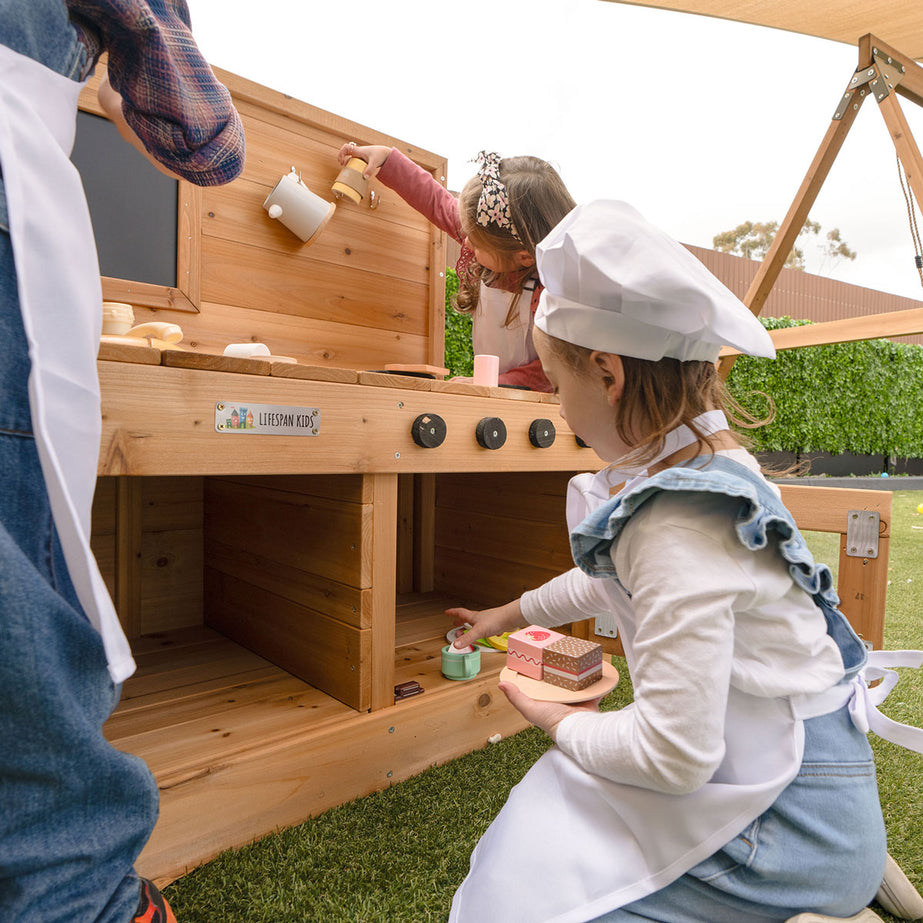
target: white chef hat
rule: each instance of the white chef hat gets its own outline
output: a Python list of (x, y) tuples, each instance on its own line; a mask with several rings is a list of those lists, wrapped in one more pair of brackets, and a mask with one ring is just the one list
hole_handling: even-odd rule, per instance
[(535, 325), (548, 334), (579, 346), (650, 360), (664, 358), (716, 361), (722, 345), (729, 345), (748, 355), (775, 358), (772, 340), (754, 314), (687, 249), (647, 221), (626, 202), (598, 200), (575, 207), (537, 246), (536, 257), (539, 276), (544, 287), (535, 316)]

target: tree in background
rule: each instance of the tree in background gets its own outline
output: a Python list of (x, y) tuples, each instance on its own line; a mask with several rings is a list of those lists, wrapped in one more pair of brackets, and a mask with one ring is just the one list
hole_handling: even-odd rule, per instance
[[(764, 259), (778, 231), (778, 222), (756, 222), (746, 221), (735, 228), (718, 234), (713, 239), (713, 246), (716, 251), (728, 253), (759, 261)], [(842, 240), (839, 228), (832, 228), (816, 243), (822, 258), (818, 272), (823, 273), (825, 269), (831, 270), (842, 260), (855, 260), (857, 254)], [(786, 258), (784, 267), (803, 271), (805, 267), (805, 252), (796, 244)], [(822, 230), (820, 223), (807, 219), (797, 239), (801, 241), (805, 236), (819, 237)]]

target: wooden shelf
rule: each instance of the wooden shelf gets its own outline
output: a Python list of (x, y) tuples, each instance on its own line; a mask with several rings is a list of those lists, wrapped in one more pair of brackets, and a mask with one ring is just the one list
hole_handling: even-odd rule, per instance
[(415, 678), (424, 688), (424, 693), (371, 713), (356, 711), (206, 626), (148, 634), (133, 644), (138, 670), (125, 684), (121, 702), (103, 730), (114, 746), (142, 757), (153, 771), (161, 793), (161, 817), (138, 863), (140, 873), (165, 884), (229, 847), (242, 845), (281, 827), (297, 823), (328, 808), (383, 788), (485, 744), (490, 736), (519, 732), (526, 724), (496, 687), (504, 656), (484, 654), (481, 673), (471, 681), (456, 682), (442, 678), (440, 652), (451, 624), (443, 610), (459, 601), (439, 593), (402, 596), (397, 602), (394, 683)]
[(105, 734), (114, 746), (144, 758), (164, 790), (228, 761), (304, 733), (307, 725), (314, 730), (326, 723), (351, 717), (357, 712), (207, 627), (168, 632), (142, 639), (134, 645), (139, 669), (125, 684), (121, 702), (105, 726)]

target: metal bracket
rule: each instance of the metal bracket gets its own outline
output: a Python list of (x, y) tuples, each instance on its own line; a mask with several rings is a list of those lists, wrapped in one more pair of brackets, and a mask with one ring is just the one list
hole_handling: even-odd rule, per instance
[(599, 637), (616, 638), (618, 634), (616, 623), (611, 613), (598, 614), (594, 621), (594, 634)]
[(880, 514), (876, 511), (862, 510), (850, 510), (847, 515), (846, 548), (846, 555), (853, 557), (878, 558), (879, 549)]
[[(863, 85), (860, 89), (860, 84), (857, 83), (856, 87), (850, 86), (844, 94), (831, 120), (842, 120), (848, 109), (857, 91), (860, 97), (864, 97), (869, 91)], [(854, 102), (853, 108), (858, 109), (860, 102)], [(862, 81), (862, 83), (867, 83), (868, 78)]]
[[(861, 98), (871, 92), (879, 102), (886, 98), (902, 80), (905, 73), (904, 66), (889, 56), (881, 54), (877, 48), (872, 48), (873, 64), (857, 70), (851, 80), (833, 116), (833, 120), (841, 120), (845, 114), (857, 90)], [(858, 108), (859, 103), (855, 102), (853, 108)], [(868, 90), (863, 88), (868, 84)]]
[(889, 57), (883, 56), (873, 49), (873, 58), (879, 72), (878, 76), (869, 83), (869, 87), (875, 95), (877, 101), (881, 102), (885, 98), (894, 90), (901, 81), (905, 72), (904, 66)]

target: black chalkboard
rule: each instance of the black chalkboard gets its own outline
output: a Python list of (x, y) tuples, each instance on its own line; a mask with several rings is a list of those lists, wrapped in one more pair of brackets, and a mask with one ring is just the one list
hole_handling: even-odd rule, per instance
[(158, 171), (143, 155), (122, 139), (114, 125), (108, 119), (78, 110), (76, 137), (72, 159), (81, 175), (90, 211), (102, 275), (137, 282), (143, 282), (176, 287), (178, 182)]

